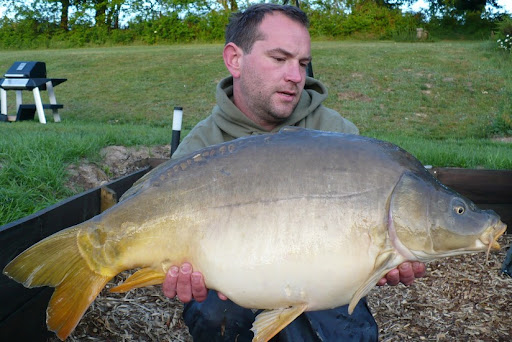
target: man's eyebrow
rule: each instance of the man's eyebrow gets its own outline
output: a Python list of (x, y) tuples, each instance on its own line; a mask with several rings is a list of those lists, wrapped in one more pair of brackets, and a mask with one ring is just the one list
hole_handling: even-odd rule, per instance
[[(278, 53), (276, 54), (281, 54), (287, 57), (294, 57), (294, 55), (290, 52), (281, 48), (276, 48), (267, 51), (267, 54), (273, 54)], [(312, 59), (311, 55), (307, 57), (299, 59), (304, 62), (310, 62)]]

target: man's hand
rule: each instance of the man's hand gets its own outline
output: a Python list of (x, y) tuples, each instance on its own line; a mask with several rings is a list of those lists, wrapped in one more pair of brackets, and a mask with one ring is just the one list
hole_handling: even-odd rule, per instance
[[(179, 269), (177, 266), (171, 266), (169, 269), (162, 285), (164, 295), (170, 298), (177, 296), (182, 302), (187, 303), (193, 299), (199, 302), (204, 301), (207, 297), (208, 292), (202, 275), (200, 272), (193, 272), (191, 263), (183, 263)], [(219, 292), (218, 293), (219, 298), (223, 300), (228, 298)]]
[[(184, 263), (179, 269), (177, 266), (171, 266), (167, 273), (162, 286), (164, 295), (170, 298), (178, 297), (182, 302), (187, 303), (193, 299), (199, 302), (204, 301), (207, 297), (208, 292), (201, 272), (193, 272), (192, 265), (188, 263)], [(425, 276), (426, 269), (425, 264), (418, 262), (404, 262), (396, 268), (387, 273), (385, 277), (380, 280), (376, 285), (381, 286), (388, 284), (393, 286), (397, 285), (401, 282), (405, 285), (411, 285), (416, 278), (420, 278)], [(223, 300), (227, 300), (226, 296), (219, 292), (218, 293), (219, 298)]]
[(412, 284), (416, 278), (420, 278), (425, 276), (426, 270), (425, 264), (420, 262), (404, 262), (394, 269), (388, 272), (385, 277), (380, 280), (376, 285), (381, 286), (388, 284), (394, 286), (399, 284), (400, 282), (407, 286)]

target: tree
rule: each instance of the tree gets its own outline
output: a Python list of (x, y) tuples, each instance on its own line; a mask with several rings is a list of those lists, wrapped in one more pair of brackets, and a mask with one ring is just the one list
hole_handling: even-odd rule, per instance
[(229, 11), (238, 11), (238, 5), (236, 1), (237, 0), (217, 0), (222, 6), (224, 10)]
[[(434, 14), (438, 12), (454, 12), (458, 13), (467, 12), (478, 12), (483, 13), (487, 5), (499, 9), (500, 7), (497, 2), (497, 0), (424, 0), (429, 3), (430, 12)], [(419, 0), (405, 0), (404, 3), (413, 4)]]
[(455, 0), (453, 4), (456, 10), (461, 11), (463, 11), (484, 12), (485, 10), (486, 5), (489, 5), (494, 7), (497, 8), (499, 7), (496, 0)]
[(98, 26), (105, 26), (109, 28), (119, 28), (119, 20), (122, 6), (126, 3), (126, 0), (84, 0), (88, 2), (89, 8), (93, 9), (95, 14), (94, 13), (95, 25)]
[(61, 8), (61, 18), (59, 26), (62, 29), (67, 31), (68, 29), (69, 18), (69, 14), (70, 0), (62, 0), (60, 1), (62, 5)]
[(61, 8), (60, 9), (60, 20), (59, 27), (64, 30), (69, 30), (69, 16), (70, 10), (73, 6), (76, 9), (78, 9), (85, 4), (85, 0), (47, 0), (50, 2), (56, 3), (60, 3)]

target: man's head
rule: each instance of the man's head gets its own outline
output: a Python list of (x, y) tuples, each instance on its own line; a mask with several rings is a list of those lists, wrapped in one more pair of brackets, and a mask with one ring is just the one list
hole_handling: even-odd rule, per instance
[(302, 25), (307, 29), (309, 26), (309, 21), (305, 13), (297, 7), (291, 6), (264, 3), (253, 5), (243, 12), (236, 12), (231, 15), (229, 23), (226, 28), (225, 39), (225, 44), (234, 43), (246, 53), (250, 53), (253, 45), (255, 41), (263, 38), (261, 33), (258, 28), (266, 14), (280, 13), (292, 20)]
[(298, 103), (305, 83), (306, 75), (306, 68), (311, 59), (310, 35), (307, 28), (308, 22), (306, 15), (296, 7), (270, 4), (262, 4), (249, 7), (245, 12), (234, 15), (227, 29), (225, 45), (223, 55), (226, 66), (233, 77), (233, 102), (247, 117), (269, 131), (276, 127), (290, 116)]

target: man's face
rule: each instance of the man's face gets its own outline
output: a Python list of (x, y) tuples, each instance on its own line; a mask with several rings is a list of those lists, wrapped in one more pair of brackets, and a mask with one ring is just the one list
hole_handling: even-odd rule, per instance
[(270, 130), (290, 116), (298, 102), (305, 83), (306, 73), (306, 68), (311, 59), (310, 37), (307, 28), (280, 13), (266, 14), (258, 29), (265, 39), (256, 41), (248, 54), (244, 53), (241, 58), (239, 78), (234, 81), (239, 83), (239, 92), (235, 94), (235, 105), (248, 117), (265, 128)]

